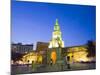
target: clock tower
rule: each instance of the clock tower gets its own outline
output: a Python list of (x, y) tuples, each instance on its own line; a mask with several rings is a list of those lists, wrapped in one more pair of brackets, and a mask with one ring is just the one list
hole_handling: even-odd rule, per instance
[(61, 56), (62, 49), (64, 46), (64, 41), (62, 39), (62, 35), (58, 21), (58, 19), (56, 19), (56, 22), (54, 26), (54, 30), (52, 34), (52, 38), (49, 43), (49, 48), (47, 52), (47, 61), (50, 65), (51, 60), (53, 64), (58, 64), (60, 62), (61, 64), (62, 58), (62, 54)]

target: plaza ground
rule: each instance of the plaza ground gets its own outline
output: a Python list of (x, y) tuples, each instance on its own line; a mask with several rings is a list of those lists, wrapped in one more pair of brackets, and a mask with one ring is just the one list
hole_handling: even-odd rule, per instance
[(96, 67), (95, 68), (96, 64), (94, 63), (72, 63), (71, 65), (70, 63), (70, 68), (68, 68), (68, 65), (64, 64), (66, 65), (56, 65), (58, 64), (54, 65), (46, 65), (48, 66), (44, 65), (36, 65), (36, 68), (32, 68), (32, 66), (30, 65), (11, 65), (11, 74), (13, 75), (18, 74), (22, 74), (35, 73), (39, 73), (48, 72), (52, 72), (65, 71), (71, 71), (80, 70), (84, 70), (95, 69)]

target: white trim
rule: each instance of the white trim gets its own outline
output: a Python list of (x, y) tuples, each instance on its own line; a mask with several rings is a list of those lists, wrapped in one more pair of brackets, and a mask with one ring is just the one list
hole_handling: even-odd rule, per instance
[(86, 5), (96, 5), (96, 0), (15, 0), (18, 1), (29, 1), (33, 2), (31, 1), (38, 2), (45, 2), (54, 3), (58, 3), (69, 4), (73, 4)]

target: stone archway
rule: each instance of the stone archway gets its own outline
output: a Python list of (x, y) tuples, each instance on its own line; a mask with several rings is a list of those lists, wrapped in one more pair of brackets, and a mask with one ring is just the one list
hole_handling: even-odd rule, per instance
[(57, 59), (57, 56), (56, 51), (52, 51), (51, 54), (52, 63), (55, 64)]

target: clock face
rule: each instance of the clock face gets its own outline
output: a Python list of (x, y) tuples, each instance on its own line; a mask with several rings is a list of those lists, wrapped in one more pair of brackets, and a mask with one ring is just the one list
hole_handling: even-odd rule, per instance
[(55, 30), (59, 30), (59, 26), (55, 26), (54, 29)]
[(59, 27), (57, 25), (56, 29), (59, 30)]

